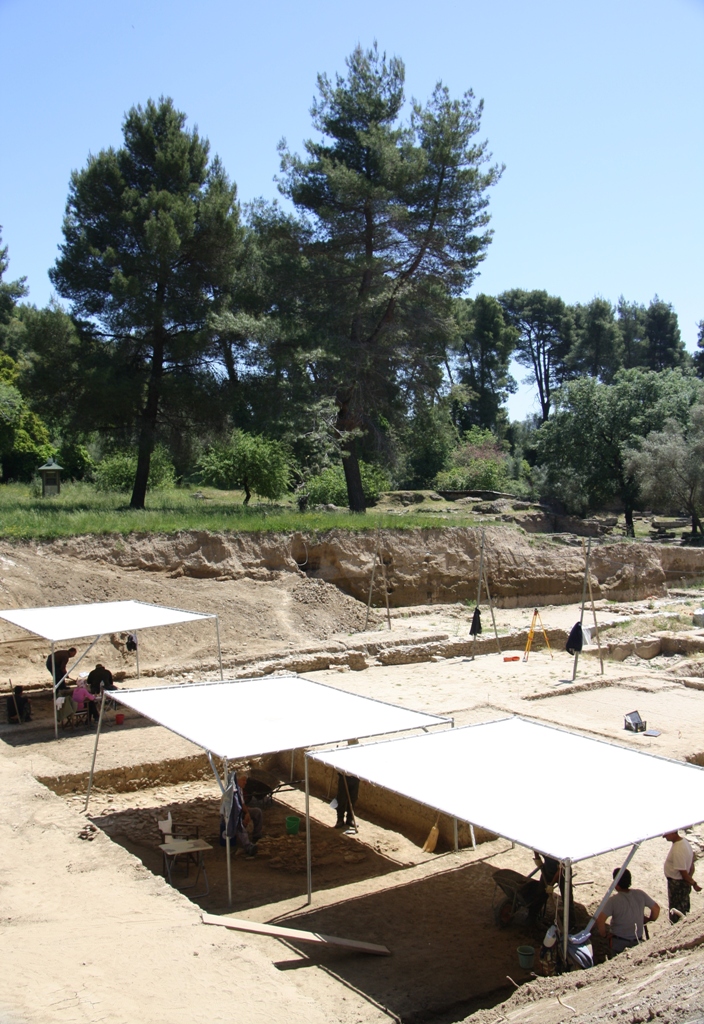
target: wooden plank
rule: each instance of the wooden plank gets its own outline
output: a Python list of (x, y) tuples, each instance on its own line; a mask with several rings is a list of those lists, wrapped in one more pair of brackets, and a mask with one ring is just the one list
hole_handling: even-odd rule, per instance
[(386, 956), (392, 955), (386, 946), (292, 928), (234, 918), (225, 918), (209, 914), (203, 912), (202, 919), (205, 924), (217, 925), (231, 929), (253, 933), (267, 935), (292, 941), (297, 941), (332, 946), (336, 946), (360, 952), (364, 952), (375, 955)]

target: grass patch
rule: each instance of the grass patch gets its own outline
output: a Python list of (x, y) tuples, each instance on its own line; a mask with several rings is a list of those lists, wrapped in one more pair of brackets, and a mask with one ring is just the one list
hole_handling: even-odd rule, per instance
[(470, 515), (435, 508), (391, 509), (385, 507), (370, 509), (365, 515), (353, 515), (344, 510), (333, 512), (299, 512), (292, 502), (243, 505), (244, 492), (203, 488), (198, 491), (176, 488), (148, 493), (145, 510), (129, 509), (129, 497), (124, 494), (97, 492), (90, 484), (68, 483), (62, 485), (61, 495), (50, 498), (35, 497), (27, 484), (0, 484), (0, 537), (7, 539), (55, 539), (88, 534), (174, 533), (184, 530), (219, 532), (323, 532), (334, 528), (355, 531), (485, 525)]

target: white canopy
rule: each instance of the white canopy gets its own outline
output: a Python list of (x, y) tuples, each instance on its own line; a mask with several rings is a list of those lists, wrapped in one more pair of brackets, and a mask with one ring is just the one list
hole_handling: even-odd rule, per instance
[(168, 625), (205, 619), (213, 619), (214, 615), (173, 609), (136, 601), (113, 602), (21, 609), (0, 610), (0, 618), (53, 642)]
[(376, 735), (381, 735), (450, 723), (449, 719), (406, 709), (350, 693), (291, 674), (261, 678), (110, 691), (110, 697), (214, 754), (231, 760)]
[(483, 724), (309, 755), (323, 763), (413, 799), (454, 817), (561, 860), (577, 861), (640, 842), (704, 820), (704, 769), (515, 717)]

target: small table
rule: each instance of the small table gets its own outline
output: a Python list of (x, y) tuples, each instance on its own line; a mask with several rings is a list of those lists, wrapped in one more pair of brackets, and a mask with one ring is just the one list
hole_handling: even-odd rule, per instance
[[(205, 851), (212, 850), (212, 846), (201, 839), (173, 839), (160, 845), (164, 858), (165, 876), (170, 884), (181, 891), (195, 887), (202, 871), (205, 882), (205, 889), (201, 892), (193, 895), (198, 897), (209, 895), (209, 883), (204, 860)], [(183, 886), (175, 886), (172, 880), (172, 872), (175, 861), (178, 856), (186, 856), (188, 865), (188, 858), (194, 858), (197, 868), (196, 876), (193, 883)]]

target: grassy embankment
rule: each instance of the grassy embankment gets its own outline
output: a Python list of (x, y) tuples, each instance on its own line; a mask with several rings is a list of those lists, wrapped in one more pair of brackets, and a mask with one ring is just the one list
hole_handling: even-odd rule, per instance
[(366, 530), (454, 525), (459, 526), (475, 526), (481, 523), (468, 512), (453, 508), (451, 503), (425, 501), (422, 507), (415, 505), (408, 507), (386, 502), (362, 515), (353, 515), (343, 510), (332, 512), (299, 512), (293, 503), (243, 505), (243, 493), (238, 491), (176, 489), (150, 492), (147, 497), (147, 508), (142, 511), (129, 508), (129, 495), (97, 492), (90, 484), (63, 484), (60, 496), (44, 499), (33, 495), (28, 484), (0, 484), (0, 537), (6, 539), (51, 539), (90, 534), (172, 533), (182, 530), (269, 532), (324, 531), (335, 528), (350, 530)]

